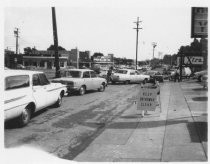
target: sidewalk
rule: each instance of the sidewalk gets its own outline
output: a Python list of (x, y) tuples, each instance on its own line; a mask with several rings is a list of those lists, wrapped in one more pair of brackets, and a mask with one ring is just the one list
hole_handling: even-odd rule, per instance
[[(96, 162), (140, 162), (171, 161), (207, 161), (206, 155), (193, 121), (194, 121), (185, 98), (181, 89), (181, 83), (165, 83), (161, 88), (161, 94), (160, 96), (161, 104), (157, 107), (155, 112), (148, 112), (142, 119), (140, 112), (136, 110), (136, 106), (135, 104), (116, 119), (109, 125), (107, 125), (103, 133), (99, 136), (82, 152), (74, 159), (75, 161)], [(160, 107), (162, 111), (160, 114)]]

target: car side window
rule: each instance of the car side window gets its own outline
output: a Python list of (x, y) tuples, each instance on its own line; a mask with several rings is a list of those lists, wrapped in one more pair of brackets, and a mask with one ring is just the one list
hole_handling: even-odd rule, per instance
[(156, 72), (158, 73), (155, 73), (155, 75), (160, 75), (160, 72)]
[(33, 82), (33, 86), (37, 86), (41, 85), (40, 80), (38, 74), (34, 74), (32, 78)]
[(89, 72), (91, 73), (91, 78), (93, 78), (97, 77), (95, 72), (93, 71)]
[(137, 71), (135, 71), (135, 74), (137, 75), (141, 74)]
[(87, 72), (83, 72), (83, 78), (90, 78), (90, 76), (89, 71), (85, 71)]
[(50, 83), (47, 78), (45, 74), (41, 73), (43, 74), (39, 74), (39, 78), (40, 78), (41, 85), (46, 85), (50, 84)]
[(29, 85), (29, 76), (27, 75), (17, 75), (19, 76), (14, 76), (6, 77), (5, 80), (5, 90), (8, 90), (21, 88), (28, 87)]
[(135, 72), (130, 72), (130, 75), (135, 75)]

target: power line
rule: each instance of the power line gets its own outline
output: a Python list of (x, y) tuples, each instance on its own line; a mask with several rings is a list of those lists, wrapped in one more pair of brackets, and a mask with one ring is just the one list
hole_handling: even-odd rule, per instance
[(137, 27), (132, 29), (136, 29), (137, 34), (136, 39), (136, 71), (137, 69), (138, 61), (137, 56), (138, 58), (138, 33), (139, 29), (143, 29), (141, 28), (139, 28), (139, 23), (143, 21), (139, 21), (139, 17), (137, 17), (137, 21), (135, 22), (133, 23), (135, 23)]

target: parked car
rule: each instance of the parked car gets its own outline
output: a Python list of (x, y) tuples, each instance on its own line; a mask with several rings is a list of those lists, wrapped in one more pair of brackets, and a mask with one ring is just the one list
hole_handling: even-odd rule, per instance
[(67, 85), (67, 93), (70, 94), (76, 91), (81, 95), (85, 94), (87, 90), (93, 90), (97, 89), (102, 92), (104, 91), (107, 84), (106, 79), (102, 78), (96, 76), (96, 74), (93, 70), (87, 69), (66, 69), (64, 72), (63, 77), (54, 79), (53, 78), (52, 82), (57, 83), (58, 82)]
[(62, 98), (67, 90), (65, 85), (59, 83), (55, 84), (56, 83), (50, 83), (43, 72), (34, 71), (18, 70), (4, 70), (4, 77), (5, 81), (4, 86), (4, 107), (5, 121), (12, 119), (17, 117), (20, 124), (22, 126), (26, 125), (29, 121), (33, 113), (48, 106), (55, 104), (58, 108), (62, 103)]
[(98, 76), (102, 78), (108, 79), (107, 78), (107, 76), (108, 70), (100, 70), (100, 72)]
[(207, 70), (202, 70), (204, 71), (195, 72), (193, 78), (198, 80), (200, 83), (202, 80), (202, 78), (203, 76), (208, 74)]
[(17, 69), (25, 69), (26, 67), (25, 66), (21, 64), (17, 64)]
[(155, 79), (156, 81), (163, 82), (164, 80), (163, 76), (160, 72), (152, 70), (148, 71), (143, 74), (151, 76), (150, 77), (150, 79)]
[(144, 82), (144, 83), (148, 81), (150, 78), (150, 76), (148, 75), (140, 74), (138, 71), (130, 69), (120, 69), (116, 71), (115, 72), (111, 77), (111, 79), (112, 83), (119, 82), (124, 82), (125, 84), (134, 83)]
[(208, 74), (204, 75), (203, 75), (201, 79), (201, 80), (203, 87), (204, 88), (208, 88)]
[[(182, 70), (182, 76), (188, 78), (190, 77), (192, 73), (190, 68), (188, 67), (183, 67)], [(169, 79), (169, 80), (173, 80), (175, 76), (176, 71), (177, 71), (179, 75), (180, 73), (180, 69), (178, 68), (176, 69), (171, 69), (171, 73)]]

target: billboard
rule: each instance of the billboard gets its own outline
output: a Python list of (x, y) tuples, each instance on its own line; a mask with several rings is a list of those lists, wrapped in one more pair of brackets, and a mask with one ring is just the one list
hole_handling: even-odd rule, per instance
[[(201, 56), (184, 56), (183, 61), (184, 62), (181, 64), (186, 65), (192, 66), (193, 64), (194, 66), (197, 65), (203, 65), (204, 61), (204, 58)], [(180, 57), (177, 57), (177, 65), (180, 65)]]
[(208, 37), (208, 8), (206, 7), (192, 7), (191, 20), (191, 38), (204, 38)]

